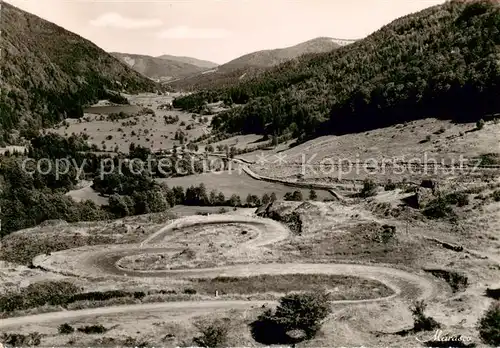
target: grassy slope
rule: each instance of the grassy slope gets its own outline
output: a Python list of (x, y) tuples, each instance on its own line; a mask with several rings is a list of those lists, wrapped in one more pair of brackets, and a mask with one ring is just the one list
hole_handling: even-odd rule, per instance
[(80, 116), (81, 106), (105, 96), (104, 88), (133, 92), (149, 90), (154, 91), (156, 87), (154, 83), (123, 64), (89, 41), (58, 26), (10, 5), (4, 3), (2, 7), (2, 38), (0, 45), (2, 51), (0, 89), (0, 123), (1, 129), (8, 131), (12, 129), (29, 128), (35, 129), (51, 124), (69, 116)]

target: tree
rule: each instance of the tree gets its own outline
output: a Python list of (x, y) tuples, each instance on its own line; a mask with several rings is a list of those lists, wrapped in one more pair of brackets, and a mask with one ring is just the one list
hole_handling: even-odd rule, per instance
[(248, 207), (250, 207), (254, 204), (252, 204), (253, 202), (252, 195), (250, 194), (248, 194), (246, 198), (246, 203)]
[(497, 302), (492, 303), (489, 308), (478, 322), (477, 327), (481, 340), (485, 343), (496, 347), (500, 346), (500, 301), (495, 301)]
[(221, 192), (220, 192), (217, 197), (217, 204), (221, 205), (225, 203), (226, 199), (225, 200), (225, 195)]
[(317, 195), (316, 191), (313, 189), (312, 188), (309, 192), (309, 200), (316, 200), (318, 196)]
[(270, 196), (266, 193), (262, 196), (262, 204), (268, 204), (271, 200)]
[(295, 293), (287, 295), (281, 298), (275, 311), (267, 310), (258, 317), (257, 320), (250, 324), (252, 335), (256, 341), (265, 344), (284, 344), (297, 343), (301, 341), (313, 338), (319, 331), (323, 322), (331, 312), (328, 293), (324, 292), (308, 292), (306, 293)]
[(277, 200), (277, 196), (276, 196), (275, 192), (272, 192), (270, 197), (270, 201), (273, 202)]
[(175, 204), (184, 204), (186, 199), (183, 187), (179, 186), (175, 186), (174, 188), (173, 186), (173, 192), (175, 199)]
[(241, 206), (241, 199), (239, 195), (233, 194), (230, 198), (229, 203), (230, 205), (235, 207), (237, 206)]
[(303, 196), (301, 191), (294, 191), (293, 194), (292, 199), (295, 201), (303, 201)]
[(108, 202), (110, 212), (115, 216), (118, 217), (125, 217), (131, 215), (132, 215), (130, 209), (130, 208), (124, 198), (124, 197), (117, 194), (114, 194), (109, 197), (109, 204)]
[(217, 205), (217, 192), (214, 190), (213, 189), (210, 193), (209, 198), (210, 204), (213, 205)]

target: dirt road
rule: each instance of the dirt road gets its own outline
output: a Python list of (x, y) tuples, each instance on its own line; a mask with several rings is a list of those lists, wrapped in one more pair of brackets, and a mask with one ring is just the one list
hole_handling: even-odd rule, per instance
[[(416, 274), (389, 267), (373, 265), (312, 263), (307, 264), (295, 263), (282, 264), (278, 263), (250, 264), (201, 269), (142, 271), (123, 269), (117, 266), (117, 261), (126, 256), (139, 254), (164, 252), (172, 249), (161, 245), (167, 242), (172, 231), (195, 225), (206, 224), (220, 224), (237, 222), (251, 224), (261, 230), (258, 237), (243, 244), (248, 244), (252, 247), (261, 248), (280, 241), (288, 237), (289, 231), (282, 225), (272, 220), (242, 216), (226, 215), (212, 215), (207, 217), (193, 216), (177, 220), (156, 232), (139, 245), (115, 246), (111, 249), (92, 247), (81, 248), (71, 250), (72, 254), (80, 256), (75, 261), (81, 269), (87, 270), (88, 274), (138, 277), (202, 278), (222, 276), (251, 276), (265, 274), (275, 275), (284, 274), (314, 274), (349, 275), (377, 280), (392, 289), (394, 293), (387, 297), (362, 300), (334, 301), (339, 304), (359, 304), (399, 298), (404, 300), (427, 299), (437, 295), (439, 288), (434, 278), (423, 274)], [(188, 317), (217, 309), (248, 308), (263, 305), (263, 301), (239, 301), (216, 300), (212, 301), (191, 301), (129, 305), (50, 313), (22, 317), (3, 319), (0, 323), (0, 328), (49, 321), (62, 321), (70, 319), (120, 313), (160, 311), (184, 311)], [(68, 257), (63, 250), (50, 256), (45, 255), (37, 256), (33, 261), (34, 265), (54, 272), (67, 273), (65, 270), (58, 268), (58, 263), (52, 261)]]

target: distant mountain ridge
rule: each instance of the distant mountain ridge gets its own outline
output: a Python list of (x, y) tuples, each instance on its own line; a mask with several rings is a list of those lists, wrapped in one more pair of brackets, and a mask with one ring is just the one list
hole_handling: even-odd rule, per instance
[[(319, 37), (290, 47), (268, 50), (263, 50), (247, 54), (222, 65), (216, 68), (211, 72), (207, 72), (191, 76), (173, 82), (169, 85), (175, 89), (184, 90), (196, 90), (210, 88), (218, 88), (232, 85), (241, 81), (248, 80), (271, 68), (283, 63), (296, 59), (304, 55), (313, 54), (326, 53), (341, 47), (337, 39), (325, 37)], [(353, 42), (355, 40), (343, 40), (343, 45)]]
[(202, 60), (195, 58), (192, 57), (178, 56), (164, 54), (155, 58), (166, 59), (171, 61), (175, 61), (188, 64), (194, 65), (204, 69), (211, 69), (216, 67), (220, 65), (218, 64), (210, 61)]
[[(111, 54), (122, 61), (141, 74), (155, 80), (166, 81), (188, 76), (201, 72), (208, 69), (200, 66), (184, 62), (180, 60), (173, 60), (165, 58), (161, 58), (144, 55), (124, 53), (112, 52)], [(193, 57), (192, 60), (196, 60)]]
[(80, 117), (83, 113), (83, 106), (110, 97), (109, 90), (133, 93), (141, 91), (156, 91), (160, 86), (139, 74), (89, 41), (54, 24), (4, 2), (2, 6), (2, 12), (0, 49), (3, 57), (0, 61), (0, 140), (7, 138), (12, 131), (31, 131), (54, 124), (67, 117)]
[(340, 47), (340, 45), (334, 41), (335, 39), (327, 37), (319, 37), (290, 47), (267, 50), (263, 50), (247, 54), (222, 65), (217, 70), (222, 71), (237, 70), (246, 67), (271, 67), (306, 54), (313, 53), (319, 53), (328, 52)]

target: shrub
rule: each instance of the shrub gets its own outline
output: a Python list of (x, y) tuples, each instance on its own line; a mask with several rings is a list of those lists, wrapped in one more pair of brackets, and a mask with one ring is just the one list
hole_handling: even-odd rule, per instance
[(22, 310), (39, 307), (47, 304), (56, 305), (64, 305), (69, 297), (80, 290), (74, 284), (63, 281), (53, 281), (51, 282), (46, 282), (34, 283), (24, 288), (18, 293), (10, 293), (0, 296), (0, 307), (3, 312), (10, 312), (18, 310)]
[(135, 291), (133, 295), (135, 299), (139, 299), (140, 300), (146, 296), (146, 294), (142, 291), (137, 291), (136, 293)]
[(227, 346), (227, 342), (229, 329), (229, 319), (226, 318), (221, 320), (216, 320), (210, 323), (204, 323), (200, 322), (195, 324), (201, 335), (193, 339), (196, 344), (201, 347), (223, 347)]
[(65, 324), (61, 324), (58, 328), (58, 332), (61, 334), (70, 334), (74, 332), (75, 330), (72, 326), (67, 323), (63, 323)]
[(397, 187), (395, 183), (394, 183), (389, 179), (385, 185), (384, 188), (385, 191), (391, 191), (396, 189)]
[(387, 244), (396, 237), (396, 228), (395, 226), (387, 225), (383, 225), (381, 229), (379, 231), (377, 235), (378, 239), (378, 241), (384, 244)]
[(477, 329), (479, 333), (481, 340), (485, 343), (494, 346), (500, 346), (500, 302), (496, 300), (489, 308), (484, 315), (479, 321), (477, 325)]
[(183, 293), (185, 294), (192, 295), (196, 294), (198, 292), (194, 289), (190, 288), (185, 288), (187, 289), (184, 289)]
[(90, 325), (78, 328), (78, 331), (87, 334), (100, 334), (104, 333), (108, 331), (108, 329), (102, 325), (98, 324), (100, 325)]
[(303, 197), (302, 192), (298, 191), (293, 191), (295, 192), (287, 192), (284, 196), (284, 200), (289, 201), (303, 201)]
[(441, 326), (434, 318), (426, 316), (424, 312), (427, 306), (423, 300), (421, 301), (416, 301), (410, 308), (414, 321), (414, 325), (413, 330), (414, 332), (427, 331), (431, 331), (440, 328)]
[(480, 119), (480, 120), (476, 122), (476, 129), (479, 130), (483, 129), (485, 124), (485, 121), (482, 119)]
[(453, 209), (448, 205), (448, 201), (445, 199), (440, 197), (440, 198), (434, 200), (428, 203), (425, 207), (423, 212), (426, 217), (433, 218), (443, 218), (454, 215)]
[(0, 342), (9, 346), (17, 347), (28, 346), (36, 346), (40, 345), (42, 336), (39, 332), (34, 332), (26, 335), (13, 333), (5, 333), (0, 336)]
[(267, 310), (258, 317), (257, 320), (250, 324), (253, 338), (257, 341), (264, 344), (283, 344), (296, 343), (304, 340), (313, 338), (319, 330), (323, 321), (331, 312), (331, 308), (329, 302), (329, 295), (324, 292), (310, 292), (308, 293), (297, 293), (287, 295), (281, 298), (275, 311)]

